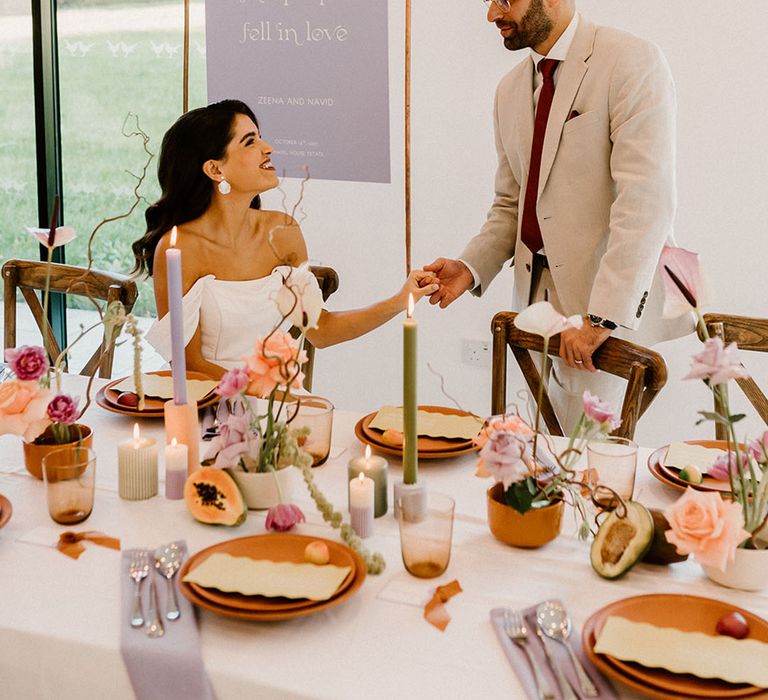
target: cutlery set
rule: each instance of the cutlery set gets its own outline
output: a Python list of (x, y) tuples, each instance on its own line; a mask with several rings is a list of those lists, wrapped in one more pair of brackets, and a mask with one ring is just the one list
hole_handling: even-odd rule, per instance
[[(558, 601), (545, 601), (536, 607), (535, 635), (539, 638), (549, 667), (557, 681), (563, 700), (579, 700), (579, 698), (593, 698), (599, 696), (599, 691), (584, 668), (568, 642), (571, 630), (571, 620), (563, 606)], [(552, 689), (534, 654), (530, 652), (529, 641), (531, 632), (528, 628), (528, 624), (522, 612), (506, 608), (504, 612), (504, 629), (509, 639), (524, 652), (532, 671), (538, 700), (553, 700), (557, 697)], [(558, 661), (547, 646), (547, 639), (556, 641), (566, 648), (579, 683), (579, 693), (575, 692)]]
[(162, 637), (165, 632), (160, 612), (157, 588), (154, 576), (150, 577), (150, 585), (148, 611), (146, 618), (143, 613), (142, 594), (142, 581), (149, 576), (151, 567), (155, 567), (166, 580), (168, 590), (164, 616), (168, 621), (178, 620), (180, 613), (173, 579), (182, 562), (182, 553), (178, 545), (173, 543), (159, 547), (153, 552), (138, 549), (133, 555), (129, 564), (128, 573), (135, 584), (133, 603), (130, 620), (131, 627), (142, 628), (150, 638)]

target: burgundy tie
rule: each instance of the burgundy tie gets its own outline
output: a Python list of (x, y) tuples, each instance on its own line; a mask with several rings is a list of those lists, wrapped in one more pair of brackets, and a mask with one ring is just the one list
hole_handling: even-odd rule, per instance
[(542, 152), (547, 123), (555, 89), (553, 75), (560, 61), (549, 59), (542, 59), (538, 67), (543, 77), (543, 84), (538, 100), (535, 119), (529, 172), (526, 187), (521, 229), (521, 238), (524, 244), (534, 253), (538, 252), (543, 246), (541, 232), (536, 211)]

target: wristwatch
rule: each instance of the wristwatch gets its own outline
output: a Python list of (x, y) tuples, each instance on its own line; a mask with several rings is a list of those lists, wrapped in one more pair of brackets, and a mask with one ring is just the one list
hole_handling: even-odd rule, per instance
[(587, 316), (590, 323), (592, 327), (600, 327), (605, 328), (609, 330), (613, 330), (617, 328), (617, 324), (614, 322), (592, 314), (588, 314)]

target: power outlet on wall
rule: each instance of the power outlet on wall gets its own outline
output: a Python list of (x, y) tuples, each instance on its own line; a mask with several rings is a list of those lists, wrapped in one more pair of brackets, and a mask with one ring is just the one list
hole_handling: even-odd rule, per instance
[(478, 340), (462, 339), (462, 363), (477, 367), (491, 367), (491, 358), (490, 341), (482, 340)]

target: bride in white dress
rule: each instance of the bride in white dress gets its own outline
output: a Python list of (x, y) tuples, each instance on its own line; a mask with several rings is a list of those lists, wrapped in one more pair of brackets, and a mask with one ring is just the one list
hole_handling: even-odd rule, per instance
[[(297, 267), (308, 260), (305, 242), (298, 223), (286, 213), (260, 210), (259, 194), (277, 186), (278, 179), (270, 157), (272, 146), (261, 139), (255, 115), (242, 101), (227, 100), (185, 113), (164, 135), (157, 171), (162, 195), (146, 212), (147, 230), (144, 236), (133, 244), (137, 270), (153, 275), (158, 318), (146, 337), (167, 360), (170, 352), (165, 253), (170, 244), (170, 228), (178, 226), (177, 246), (183, 255), (183, 309), (187, 367), (217, 379), (252, 352), (256, 338), (269, 332), (281, 319), (273, 298), (291, 267)], [(409, 293), (416, 300), (439, 289), (433, 274), (419, 270), (411, 272), (402, 288), (391, 297), (361, 309), (337, 312), (322, 311), (317, 328), (308, 330), (307, 337), (318, 348), (356, 338), (388, 321), (406, 308)]]

